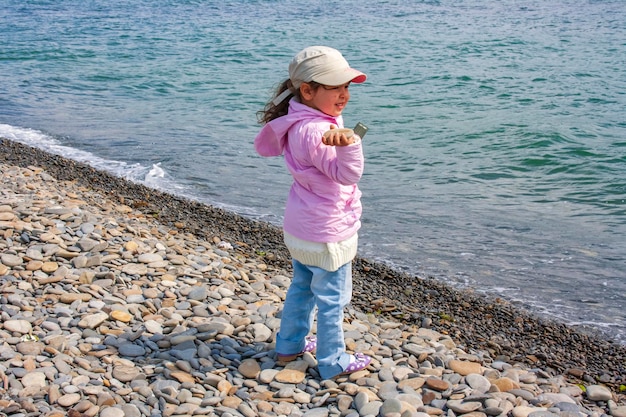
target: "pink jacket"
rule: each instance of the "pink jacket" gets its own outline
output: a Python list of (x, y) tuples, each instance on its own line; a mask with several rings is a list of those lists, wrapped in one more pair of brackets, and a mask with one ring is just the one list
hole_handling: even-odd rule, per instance
[(262, 156), (278, 156), (284, 154), (285, 163), (294, 180), (286, 205), (283, 229), (297, 238), (314, 242), (333, 243), (342, 241), (356, 234), (361, 225), (360, 219), (362, 211), (360, 199), (361, 193), (357, 185), (363, 173), (364, 161), (361, 142), (341, 147), (329, 146), (322, 144), (322, 135), (333, 124), (340, 128), (344, 126), (342, 117), (333, 117), (291, 99), (288, 114), (273, 120), (265, 125), (256, 137), (254, 143), (256, 151)]

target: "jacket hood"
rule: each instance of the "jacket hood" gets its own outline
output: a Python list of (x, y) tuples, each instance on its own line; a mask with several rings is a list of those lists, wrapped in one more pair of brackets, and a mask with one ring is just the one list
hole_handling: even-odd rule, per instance
[(342, 116), (335, 118), (292, 99), (289, 104), (288, 114), (275, 119), (266, 124), (255, 138), (254, 145), (258, 154), (262, 156), (277, 156), (282, 155), (287, 140), (289, 128), (299, 123), (324, 122), (335, 124), (339, 127), (343, 126)]

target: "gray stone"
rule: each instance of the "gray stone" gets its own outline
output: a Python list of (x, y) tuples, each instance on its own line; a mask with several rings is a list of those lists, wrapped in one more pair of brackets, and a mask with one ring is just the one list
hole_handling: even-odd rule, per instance
[(356, 410), (360, 412), (363, 407), (369, 402), (369, 398), (367, 394), (365, 392), (361, 391), (359, 392), (358, 392), (354, 398), (354, 406)]
[(383, 402), (379, 401), (371, 401), (366, 404), (359, 410), (359, 414), (362, 416), (372, 415), (373, 416), (378, 416), (381, 408), (383, 404)]
[(0, 255), (0, 259), (3, 265), (5, 265), (9, 267), (13, 267), (22, 265), (23, 263), (23, 259), (19, 256), (11, 254), (5, 253), (4, 253)]
[(460, 400), (450, 400), (446, 402), (446, 406), (457, 414), (466, 414), (477, 410), (482, 407), (482, 403), (469, 401), (465, 402)]
[(206, 299), (208, 295), (208, 291), (206, 287), (204, 286), (198, 286), (200, 287), (195, 287), (187, 296), (188, 299), (192, 300), (201, 301)]
[(125, 417), (125, 411), (123, 408), (115, 406), (116, 407), (109, 407), (103, 408), (100, 412), (99, 416), (102, 417)]
[(118, 347), (119, 354), (123, 356), (136, 357), (145, 355), (146, 352), (144, 348), (140, 346), (133, 344), (129, 343), (125, 343)]
[(384, 400), (395, 398), (399, 395), (397, 388), (398, 384), (394, 381), (384, 381), (380, 386), (378, 390), (378, 397)]
[(387, 415), (390, 413), (400, 413), (402, 410), (402, 404), (399, 400), (392, 398), (390, 399), (385, 400), (380, 408), (379, 413), (383, 415)]
[(549, 411), (535, 411), (528, 414), (528, 417), (560, 417), (559, 414), (554, 413)]
[(303, 417), (328, 417), (329, 415), (329, 409), (317, 408), (316, 409), (312, 409), (307, 411), (303, 414)]
[(478, 374), (470, 374), (465, 376), (465, 380), (467, 384), (471, 387), (474, 393), (485, 393), (489, 391), (491, 384), (489, 380), (483, 376)]

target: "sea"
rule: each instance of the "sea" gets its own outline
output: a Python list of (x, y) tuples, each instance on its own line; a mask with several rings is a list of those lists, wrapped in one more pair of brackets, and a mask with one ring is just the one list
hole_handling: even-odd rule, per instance
[(359, 1), (241, 0), (0, 0), (0, 136), (81, 162), (149, 187), (232, 211), (249, 218), (280, 225), (291, 180), (280, 157), (263, 158), (255, 154), (253, 140), (260, 127), (256, 117), (278, 84), (288, 77), (288, 61), (301, 49), (315, 44), (339, 48), (352, 66), (368, 74), (367, 83), (351, 86), (352, 99), (343, 114), (347, 128), (361, 121), (370, 128), (364, 139), (365, 173), (360, 183), (364, 208), (359, 255), (410, 274), (508, 301), (539, 316), (557, 320), (626, 345), (626, 2), (622, 0), (453, 0), (428, 1), (386, 0)]

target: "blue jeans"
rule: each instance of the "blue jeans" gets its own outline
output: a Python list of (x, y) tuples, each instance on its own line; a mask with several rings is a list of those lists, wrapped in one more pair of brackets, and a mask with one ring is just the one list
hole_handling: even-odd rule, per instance
[(345, 345), (343, 329), (344, 307), (350, 302), (352, 293), (352, 279), (351, 262), (346, 263), (336, 271), (330, 272), (318, 267), (305, 265), (293, 259), (294, 275), (286, 297), (282, 313), (281, 326), (276, 341), (276, 351), (282, 354), (291, 354), (301, 352), (305, 345), (305, 338), (311, 331), (314, 319), (315, 308), (316, 304), (318, 308), (317, 321), (317, 336), (318, 344), (316, 354), (320, 376), (324, 379), (329, 379), (341, 373), (349, 365), (350, 357), (345, 351)]

